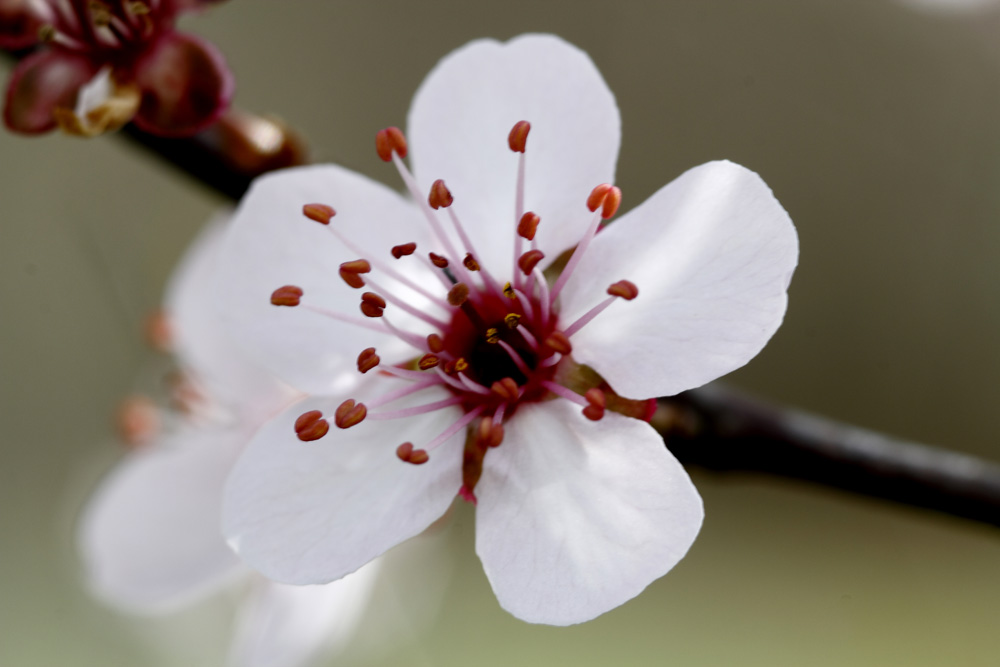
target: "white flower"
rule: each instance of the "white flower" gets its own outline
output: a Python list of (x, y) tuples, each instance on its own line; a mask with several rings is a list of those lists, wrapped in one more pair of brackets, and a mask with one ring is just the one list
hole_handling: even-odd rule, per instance
[(78, 538), (90, 586), (98, 596), (118, 608), (135, 613), (164, 613), (187, 606), (226, 586), (251, 579), (249, 594), (242, 605), (230, 651), (230, 664), (236, 667), (295, 667), (306, 663), (321, 649), (348, 638), (366, 605), (380, 564), (374, 563), (351, 576), (328, 586), (294, 587), (268, 582), (241, 563), (224, 542), (219, 528), (224, 480), (256, 426), (294, 400), (297, 394), (255, 365), (232, 344), (219, 325), (210, 288), (225, 227), (217, 220), (202, 233), (176, 271), (165, 303), (176, 353), (187, 375), (197, 382), (199, 396), (194, 415), (177, 416), (163, 434), (129, 454), (102, 484), (82, 515)]
[[(223, 516), (230, 543), (249, 564), (275, 580), (301, 585), (336, 580), (422, 530), (446, 511), (457, 493), (477, 504), (476, 550), (502, 607), (523, 620), (560, 625), (586, 621), (632, 598), (681, 560), (701, 527), (702, 503), (689, 478), (644, 417), (648, 399), (696, 387), (747, 363), (763, 346), (783, 320), (788, 283), (797, 260), (797, 238), (790, 219), (757, 175), (731, 162), (713, 162), (689, 171), (599, 233), (598, 225), (616, 210), (621, 192), (611, 186), (620, 139), (619, 114), (613, 97), (588, 56), (554, 36), (528, 35), (507, 42), (476, 41), (444, 58), (417, 91), (407, 125), (413, 172), (407, 171), (405, 139), (394, 127), (377, 134), (377, 151), (399, 168), (412, 200), (336, 165), (296, 169), (258, 179), (241, 205), (222, 256), (220, 306), (242, 343), (284, 380), (312, 395), (263, 427), (239, 460), (227, 485)], [(576, 253), (560, 273), (563, 252), (576, 246)]]

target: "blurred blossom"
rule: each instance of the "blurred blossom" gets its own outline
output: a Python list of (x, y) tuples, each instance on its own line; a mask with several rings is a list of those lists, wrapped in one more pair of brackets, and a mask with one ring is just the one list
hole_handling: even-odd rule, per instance
[(237, 456), (258, 425), (296, 398), (295, 392), (260, 369), (220, 329), (210, 286), (223, 234), (223, 222), (215, 221), (201, 234), (178, 268), (168, 289), (164, 318), (156, 318), (148, 328), (159, 345), (166, 341), (165, 323), (169, 323), (171, 343), (183, 372), (173, 389), (177, 409), (158, 415), (149, 400), (131, 399), (122, 407), (121, 420), (122, 434), (137, 446), (101, 485), (84, 512), (79, 529), (79, 543), (91, 589), (105, 601), (125, 611), (144, 614), (170, 612), (199, 601), (226, 586), (250, 583), (237, 620), (229, 663), (235, 667), (294, 667), (306, 663), (322, 648), (348, 640), (367, 605), (381, 560), (342, 580), (328, 586), (294, 587), (271, 583), (244, 567), (223, 541), (219, 526), (223, 484)]
[(0, 0), (0, 48), (23, 49), (39, 43), (42, 47), (19, 63), (12, 74), (5, 97), (4, 122), (13, 131), (29, 134), (48, 132), (57, 126), (74, 135), (93, 136), (112, 130), (132, 120), (145, 131), (163, 135), (190, 135), (213, 123), (228, 106), (235, 88), (232, 76), (217, 48), (197, 37), (173, 29), (179, 14), (216, 3), (210, 0)]
[[(409, 113), (408, 142), (395, 127), (377, 134), (377, 153), (397, 166), (412, 200), (336, 165), (294, 169), (258, 179), (236, 213), (222, 259), (220, 307), (241, 339), (277, 374), (309, 396), (260, 429), (238, 462), (227, 484), (223, 525), (232, 545), (249, 564), (279, 582), (309, 584), (338, 580), (429, 525), (449, 508), (457, 493), (477, 506), (476, 550), (501, 606), (522, 620), (561, 625), (587, 621), (634, 597), (683, 558), (701, 527), (703, 505), (688, 476), (646, 420), (651, 398), (699, 386), (748, 362), (782, 323), (789, 280), (797, 261), (797, 236), (788, 216), (758, 175), (730, 162), (713, 162), (690, 170), (614, 223), (600, 228), (617, 210), (622, 194), (612, 185), (620, 138), (620, 118), (614, 98), (588, 55), (554, 36), (530, 35), (507, 42), (475, 41), (445, 58), (420, 86)], [(412, 172), (402, 162), (412, 147)]]

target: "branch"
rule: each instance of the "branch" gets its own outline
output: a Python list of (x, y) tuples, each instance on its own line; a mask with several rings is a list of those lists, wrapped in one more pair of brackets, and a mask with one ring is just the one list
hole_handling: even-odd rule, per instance
[[(730, 389), (714, 385), (660, 400), (652, 423), (664, 437), (670, 449), (683, 463), (716, 471), (757, 473), (800, 480), (1000, 526), (1000, 466), (975, 457), (908, 442), (783, 407), (770, 405)], [(281, 123), (231, 109), (216, 126), (187, 139), (169, 139), (149, 135), (129, 125), (119, 135), (160, 157), (189, 177), (236, 201), (248, 188), (253, 178), (268, 171), (307, 162), (303, 143)]]

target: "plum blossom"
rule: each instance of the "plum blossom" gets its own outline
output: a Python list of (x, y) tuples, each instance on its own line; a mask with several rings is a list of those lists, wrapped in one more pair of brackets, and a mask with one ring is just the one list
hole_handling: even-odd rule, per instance
[[(186, 413), (166, 413), (162, 432), (131, 451), (101, 485), (83, 512), (77, 536), (89, 584), (96, 595), (121, 610), (143, 614), (171, 612), (188, 606), (223, 588), (237, 585), (247, 590), (236, 621), (229, 662), (233, 667), (296, 667), (351, 637), (368, 602), (382, 562), (374, 562), (352, 576), (326, 586), (300, 587), (271, 583), (242, 564), (222, 539), (220, 522), (223, 482), (256, 426), (296, 397), (296, 393), (261, 369), (232, 346), (214, 316), (213, 302), (206, 286), (212, 279), (225, 227), (217, 220), (202, 233), (176, 272), (169, 289), (165, 309), (169, 319), (172, 342), (184, 372), (185, 385), (177, 397), (186, 404)], [(135, 411), (143, 405), (132, 402), (130, 432), (135, 435), (150, 434), (141, 426), (151, 413)]]
[(44, 133), (58, 127), (74, 135), (93, 136), (113, 130), (131, 120), (148, 133), (177, 136), (193, 134), (215, 121), (228, 106), (234, 91), (234, 80), (219, 51), (205, 40), (173, 29), (178, 15), (213, 4), (220, 0), (0, 0), (0, 48), (21, 49), (40, 44), (40, 48), (17, 65), (7, 87), (3, 119), (9, 129), (26, 134)]
[(528, 34), (505, 43), (476, 40), (443, 59), (420, 86), (410, 109), (406, 134), (392, 127), (376, 135), (376, 153), (396, 166), (410, 197), (335, 165), (297, 168), (257, 179), (236, 213), (220, 266), (219, 307), (239, 341), (267, 367), (308, 396), (260, 429), (236, 464), (226, 488), (222, 523), (231, 545), (249, 565), (277, 581), (301, 585), (338, 580), (423, 529), (446, 511), (457, 495), (476, 505), (476, 551), (501, 606), (528, 622), (564, 625), (587, 621), (631, 599), (681, 561), (703, 523), (702, 501), (682, 467), (647, 421), (652, 398), (695, 388), (743, 365), (758, 353), (783, 320), (788, 285), (797, 260), (797, 236), (789, 217), (757, 174), (729, 162), (712, 162), (690, 170), (611, 224), (623, 194), (613, 183), (620, 138), (619, 112), (610, 91), (588, 55), (554, 36)]

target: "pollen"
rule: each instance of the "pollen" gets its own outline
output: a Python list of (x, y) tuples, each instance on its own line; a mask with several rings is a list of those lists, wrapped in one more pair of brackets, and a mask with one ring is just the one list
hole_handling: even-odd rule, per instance
[(429, 370), (439, 366), (440, 361), (439, 357), (429, 353), (422, 356), (418, 361), (417, 365), (420, 370)]
[(507, 282), (502, 289), (504, 296), (512, 300), (516, 299), (517, 297), (516, 293), (511, 283)]
[(303, 295), (303, 290), (299, 287), (292, 285), (286, 285), (275, 290), (271, 296), (271, 304), (278, 306), (286, 306), (291, 307), (298, 306)]
[(509, 313), (504, 317), (504, 321), (507, 327), (512, 330), (518, 327), (522, 316), (516, 313)]
[(392, 156), (394, 152), (401, 158), (405, 158), (408, 152), (407, 143), (405, 137), (400, 129), (396, 127), (389, 127), (379, 131), (376, 135), (376, 151), (378, 155), (383, 161), (388, 162), (392, 161)]
[(331, 219), (336, 215), (336, 211), (328, 205), (317, 203), (303, 205), (303, 215), (308, 218), (321, 224), (328, 225)]
[(485, 334), (485, 338), (486, 342), (492, 344), (496, 344), (500, 340), (499, 331), (496, 327), (491, 327), (486, 330)]

